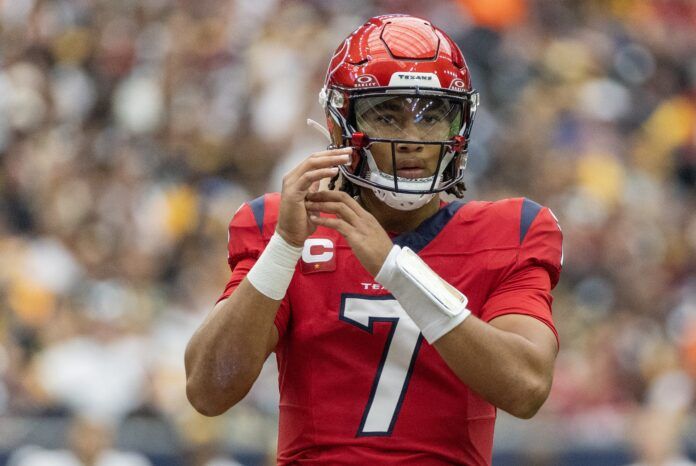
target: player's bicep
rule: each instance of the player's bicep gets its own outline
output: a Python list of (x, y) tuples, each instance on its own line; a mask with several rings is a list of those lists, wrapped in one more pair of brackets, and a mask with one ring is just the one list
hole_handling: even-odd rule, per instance
[[(274, 351), (280, 339), (280, 333), (278, 329), (278, 324), (277, 319), (269, 330), (269, 334), (267, 339), (266, 350), (265, 354), (266, 358)], [(229, 298), (224, 298), (216, 303), (212, 311), (208, 315), (205, 320), (204, 325), (217, 313), (222, 311), (221, 310)]]
[(546, 323), (533, 316), (518, 314), (507, 314), (492, 319), (489, 324), (501, 330), (519, 335), (531, 343), (536, 349), (538, 354), (544, 362), (552, 366), (558, 352), (558, 345), (555, 333), (551, 329)]

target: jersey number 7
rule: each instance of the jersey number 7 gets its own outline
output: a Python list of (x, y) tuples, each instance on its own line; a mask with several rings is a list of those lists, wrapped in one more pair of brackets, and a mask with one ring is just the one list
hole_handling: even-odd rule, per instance
[(392, 432), (408, 387), (409, 382), (422, 340), (419, 329), (392, 295), (378, 296), (371, 296), (351, 294), (344, 294), (341, 301), (340, 320), (373, 334), (374, 323), (388, 323), (390, 328), (363, 415), (356, 436), (389, 436)]

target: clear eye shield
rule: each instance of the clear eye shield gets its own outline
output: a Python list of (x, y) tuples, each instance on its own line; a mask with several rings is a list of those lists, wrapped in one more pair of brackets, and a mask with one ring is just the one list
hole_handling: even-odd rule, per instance
[(373, 142), (383, 139), (396, 140), (405, 142), (438, 143), (448, 140), (459, 133), (462, 123), (463, 107), (461, 102), (446, 98), (429, 96), (423, 97), (400, 95), (385, 95), (355, 98), (353, 107), (356, 130), (365, 133)]

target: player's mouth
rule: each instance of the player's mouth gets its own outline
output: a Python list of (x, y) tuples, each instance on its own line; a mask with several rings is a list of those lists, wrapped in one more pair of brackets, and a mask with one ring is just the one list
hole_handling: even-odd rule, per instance
[(397, 177), (403, 178), (414, 179), (423, 178), (427, 177), (426, 170), (421, 168), (408, 168), (402, 169), (397, 170)]
[(416, 159), (409, 160), (404, 160), (397, 162), (397, 169), (396, 173), (397, 177), (412, 179), (423, 178), (427, 177), (428, 174), (425, 168), (425, 164), (421, 161)]

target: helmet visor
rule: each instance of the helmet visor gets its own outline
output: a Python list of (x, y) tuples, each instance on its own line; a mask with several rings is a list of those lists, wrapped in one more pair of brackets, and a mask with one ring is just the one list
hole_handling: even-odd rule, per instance
[(438, 97), (408, 96), (399, 95), (395, 96), (379, 96), (355, 98), (354, 109), (355, 121), (357, 130), (363, 132), (372, 138), (396, 139), (426, 141), (438, 141), (447, 140), (458, 134), (461, 130), (463, 109), (462, 103), (453, 99)]

